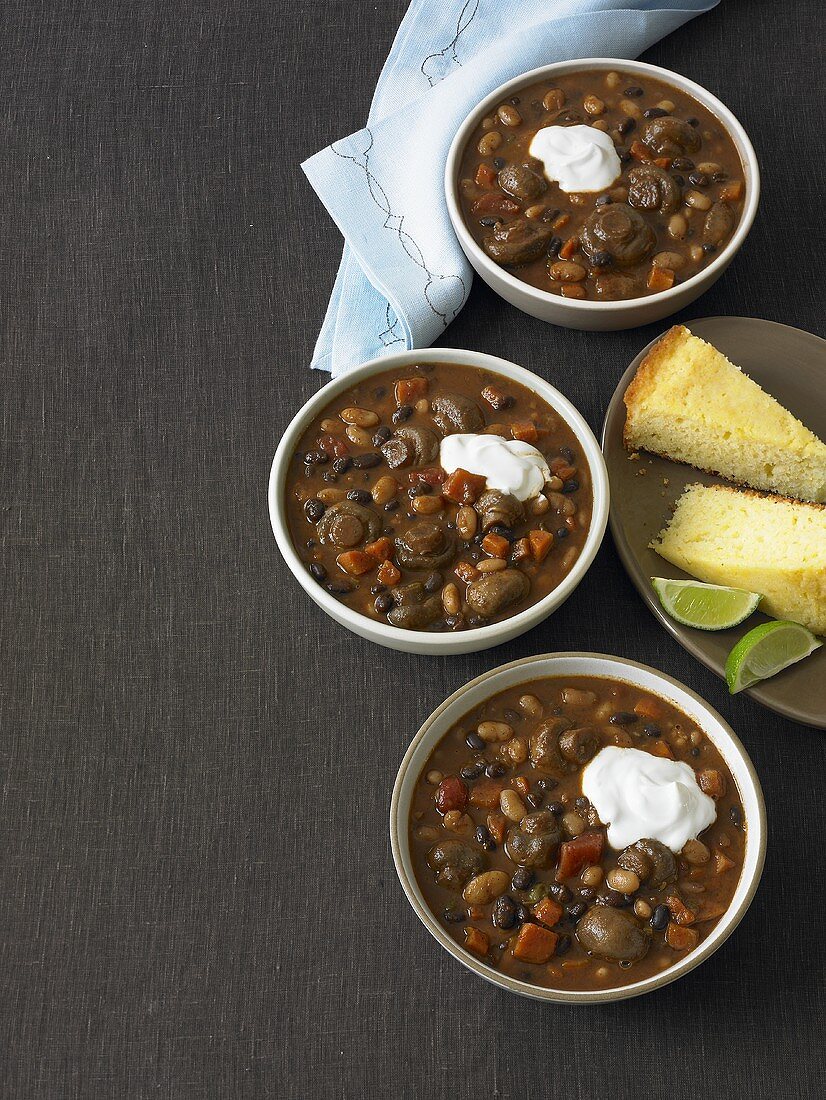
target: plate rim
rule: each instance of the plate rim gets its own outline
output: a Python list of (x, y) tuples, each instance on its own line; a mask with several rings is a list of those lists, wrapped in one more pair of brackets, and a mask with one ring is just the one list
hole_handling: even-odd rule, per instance
[[(660, 623), (685, 651), (725, 682), (724, 670), (685, 632), (691, 629), (670, 619), (656, 600), (653, 590), (642, 582), (637, 558), (632, 551), (619, 517), (618, 493), (610, 492), (609, 525), (612, 539), (626, 573), (648, 608)], [(620, 378), (607, 406), (600, 435), (600, 443), (610, 478), (611, 472), (606, 451), (608, 433), (627, 389), (643, 358), (673, 325), (662, 331), (638, 352)], [(738, 693), (749, 697), (759, 704), (789, 720), (813, 729), (826, 729), (826, 713), (820, 721), (809, 713), (802, 714), (792, 706), (771, 697), (771, 688), (754, 686)], [(685, 327), (717, 321), (747, 321), (775, 327), (810, 337), (823, 345), (826, 355), (826, 340), (807, 330), (765, 318), (719, 315), (695, 318), (682, 323)]]

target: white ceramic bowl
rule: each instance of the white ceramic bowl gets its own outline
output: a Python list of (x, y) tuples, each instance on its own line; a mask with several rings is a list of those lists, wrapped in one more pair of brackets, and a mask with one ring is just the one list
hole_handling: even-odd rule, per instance
[[(288, 426), (277, 449), (270, 473), (268, 496), (270, 518), (275, 539), (288, 566), (308, 595), (334, 620), (364, 638), (395, 650), (438, 655), (479, 651), (501, 644), (531, 629), (557, 609), (576, 588), (593, 561), (605, 532), (609, 507), (609, 486), (603, 455), (594, 436), (580, 412), (554, 387), (529, 371), (497, 357), (466, 350), (434, 348), (388, 355), (371, 361), (328, 383), (302, 407)], [(478, 367), (521, 383), (544, 399), (566, 422), (577, 437), (590, 468), (593, 493), (593, 507), (591, 523), (583, 550), (567, 575), (555, 589), (537, 603), (498, 623), (456, 632), (428, 632), (401, 629), (357, 613), (330, 594), (310, 576), (293, 545), (288, 529), (285, 506), (285, 483), (298, 442), (308, 423), (339, 394), (372, 375), (424, 362), (444, 362)]]
[[(390, 813), (391, 845), (397, 872), (412, 907), (433, 937), (454, 957), (485, 980), (506, 990), (539, 1000), (570, 1003), (597, 1003), (631, 998), (656, 989), (678, 979), (709, 957), (732, 934), (751, 902), (762, 874), (766, 842), (765, 806), (758, 776), (742, 744), (722, 717), (689, 688), (654, 669), (621, 658), (591, 653), (557, 653), (524, 658), (486, 673), (460, 688), (430, 715), (415, 736), (401, 764), (394, 787)], [(543, 988), (496, 972), (451, 939), (427, 905), (416, 880), (410, 856), (408, 826), (411, 802), (416, 782), (434, 747), (455, 723), (484, 700), (516, 685), (543, 678), (580, 675), (600, 676), (637, 685), (664, 698), (686, 713), (717, 747), (735, 780), (741, 797), (747, 827), (744, 865), (731, 905), (709, 935), (698, 947), (661, 973), (629, 985), (595, 991), (564, 991)]]
[[(445, 173), (445, 186), (448, 211), (459, 241), (472, 266), (485, 282), (504, 299), (530, 315), (563, 327), (595, 331), (615, 330), (641, 326), (671, 315), (694, 301), (722, 275), (745, 240), (755, 217), (760, 193), (760, 176), (756, 154), (744, 129), (728, 108), (702, 87), (674, 72), (641, 62), (616, 59), (588, 58), (559, 63), (535, 69), (502, 85), (484, 99), (470, 114), (457, 132), (448, 154)], [(569, 299), (536, 288), (522, 281), (490, 259), (470, 234), (463, 217), (458, 192), (462, 154), (476, 126), (501, 103), (532, 83), (568, 73), (590, 70), (608, 71), (653, 78), (669, 83), (690, 94), (720, 119), (733, 140), (743, 163), (746, 195), (742, 216), (730, 240), (710, 264), (694, 276), (664, 292), (645, 297), (613, 302)]]

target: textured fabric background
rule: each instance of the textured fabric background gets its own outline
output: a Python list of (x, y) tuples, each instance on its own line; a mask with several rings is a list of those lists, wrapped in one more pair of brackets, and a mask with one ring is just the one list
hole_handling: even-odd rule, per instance
[[(547, 625), (493, 652), (441, 660), (388, 653), (346, 634), (306, 601), (281, 561), (268, 529), (264, 485), (282, 427), (322, 380), (306, 368), (339, 258), (340, 240), (297, 167), (303, 157), (361, 124), (404, 0), (268, 3), (7, 0), (0, 39), (0, 200), (2, 517), (0, 591), (0, 1096), (15, 1098), (438, 1098), (812, 1098), (822, 1095), (824, 1026), (823, 735), (779, 719), (725, 689), (654, 624), (606, 541), (587, 580)], [(393, 871), (387, 832), (388, 797), (399, 760), (418, 724), (449, 692), (479, 672), (521, 655), (566, 647), (620, 652), (683, 678), (722, 711), (746, 742), (763, 780), (771, 827), (764, 884), (737, 934), (703, 967), (661, 993), (621, 1005), (576, 1010), (524, 1002), (488, 987), (439, 950), (408, 907)], [(646, 55), (711, 87), (749, 127), (763, 164), (765, 193), (756, 225), (736, 265), (685, 317), (752, 313), (823, 333), (821, 6), (819, 0), (726, 2)], [(553, 379), (597, 428), (621, 370), (657, 329), (600, 335), (556, 330), (519, 314), (479, 286), (444, 342), (503, 354)]]

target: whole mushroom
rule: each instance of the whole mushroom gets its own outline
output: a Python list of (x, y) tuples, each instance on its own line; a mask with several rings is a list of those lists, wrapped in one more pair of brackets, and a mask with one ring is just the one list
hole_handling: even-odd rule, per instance
[(437, 843), (428, 852), (426, 858), (428, 865), (435, 873), (435, 877), (438, 884), (454, 891), (460, 891), (472, 877), (480, 873), (484, 867), (484, 859), (481, 853), (463, 842), (455, 839), (447, 839)]
[(547, 183), (543, 177), (526, 164), (516, 164), (507, 166), (500, 171), (498, 177), (499, 188), (517, 199), (532, 200), (537, 198), (547, 190)]
[(656, 239), (654, 231), (637, 211), (622, 202), (596, 208), (588, 218), (580, 235), (581, 247), (592, 263), (597, 263), (601, 253), (608, 253), (616, 264), (621, 266), (633, 264), (643, 259), (653, 250)]
[(676, 157), (697, 152), (700, 148), (701, 140), (697, 130), (687, 122), (673, 116), (667, 115), (647, 121), (642, 131), (642, 142), (657, 156)]
[(487, 531), (492, 525), (501, 525), (511, 528), (522, 522), (525, 516), (522, 502), (513, 495), (504, 493), (497, 489), (485, 489), (475, 503), (474, 507), (480, 518), (482, 530)]
[(676, 181), (671, 175), (655, 164), (643, 163), (631, 168), (627, 175), (629, 186), (628, 202), (632, 208), (650, 211), (658, 210), (665, 215), (675, 211), (680, 204), (681, 190)]
[(420, 520), (412, 525), (395, 539), (396, 555), (397, 561), (402, 567), (414, 570), (437, 569), (452, 559), (454, 551), (453, 541), (442, 526), (433, 520)]
[(478, 405), (470, 398), (462, 394), (445, 393), (434, 397), (431, 402), (434, 420), (443, 433), (447, 435), (458, 433), (471, 433), (483, 431), (484, 419)]
[(542, 256), (553, 234), (553, 228), (545, 223), (521, 218), (507, 224), (497, 225), (492, 234), (483, 238), (482, 245), (486, 253), (496, 262), (504, 266), (515, 266), (531, 262)]
[(525, 867), (550, 867), (563, 837), (561, 824), (553, 813), (541, 811), (527, 815), (517, 826), (510, 830), (505, 842), (505, 851), (511, 861)]
[(468, 585), (466, 592), (466, 600), (473, 613), (487, 619), (493, 618), (506, 608), (524, 598), (530, 589), (530, 580), (521, 570), (507, 568), (496, 572), (484, 573)]
[(625, 870), (633, 871), (639, 877), (641, 882), (650, 883), (654, 889), (658, 889), (676, 878), (677, 868), (675, 857), (671, 850), (656, 839), (644, 838), (624, 849), (617, 860), (618, 865)]
[(577, 938), (584, 949), (593, 955), (616, 961), (637, 961), (645, 956), (650, 946), (650, 936), (627, 911), (609, 906), (594, 906), (585, 913), (578, 923), (576, 929)]
[(330, 544), (342, 550), (350, 549), (364, 542), (372, 542), (378, 538), (381, 528), (381, 523), (377, 515), (370, 509), (349, 500), (343, 500), (329, 507), (318, 522), (316, 529), (320, 541), (325, 544)]

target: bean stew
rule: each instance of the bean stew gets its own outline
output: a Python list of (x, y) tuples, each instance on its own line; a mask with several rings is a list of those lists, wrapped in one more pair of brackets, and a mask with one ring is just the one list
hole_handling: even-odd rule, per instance
[[(669, 702), (636, 686), (603, 677), (545, 678), (495, 695), (456, 723), (435, 748), (416, 782), (409, 821), (411, 858), (416, 878), (429, 908), (455, 942), (500, 973), (543, 987), (564, 990), (599, 990), (622, 986), (659, 974), (701, 944), (730, 906), (744, 862), (746, 826), (738, 789), (720, 753), (697, 725)], [(684, 772), (713, 822), (675, 852), (658, 840), (641, 835), (618, 851), (606, 837), (612, 823), (601, 821), (594, 806), (582, 793), (583, 772), (611, 745), (643, 751)], [(676, 800), (679, 821), (686, 803)]]
[[(516, 382), (471, 366), (427, 362), (374, 375), (337, 396), (306, 429), (297, 448), (286, 488), (288, 521), (293, 544), (315, 580), (356, 612), (401, 628), (431, 631), (458, 631), (502, 620), (539, 601), (561, 583), (583, 548), (591, 520), (592, 494), (590, 470), (575, 433), (542, 398)], [(491, 486), (490, 478), (459, 467), (447, 472), (440, 464), (444, 439), (466, 446), (500, 447), (508, 462), (525, 463), (529, 452), (535, 467), (524, 467), (537, 491), (521, 497)]]
[[(481, 121), (465, 150), (460, 170), (459, 195), (466, 226), (485, 253), (519, 279), (545, 291), (573, 299), (624, 300), (659, 293), (687, 280), (709, 264), (730, 238), (741, 217), (745, 197), (744, 169), (733, 140), (719, 119), (689, 94), (658, 80), (614, 72), (593, 71), (567, 74), (528, 86)], [(548, 172), (548, 164), (530, 153), (536, 132), (543, 132), (532, 148), (536, 154), (545, 135), (554, 134), (557, 141), (580, 143), (578, 152), (607, 157), (611, 167), (594, 189), (570, 190), (594, 174), (584, 159), (575, 159), (573, 180), (563, 189)], [(561, 128), (578, 127), (568, 135), (554, 128)], [(595, 153), (594, 141), (608, 147)]]

